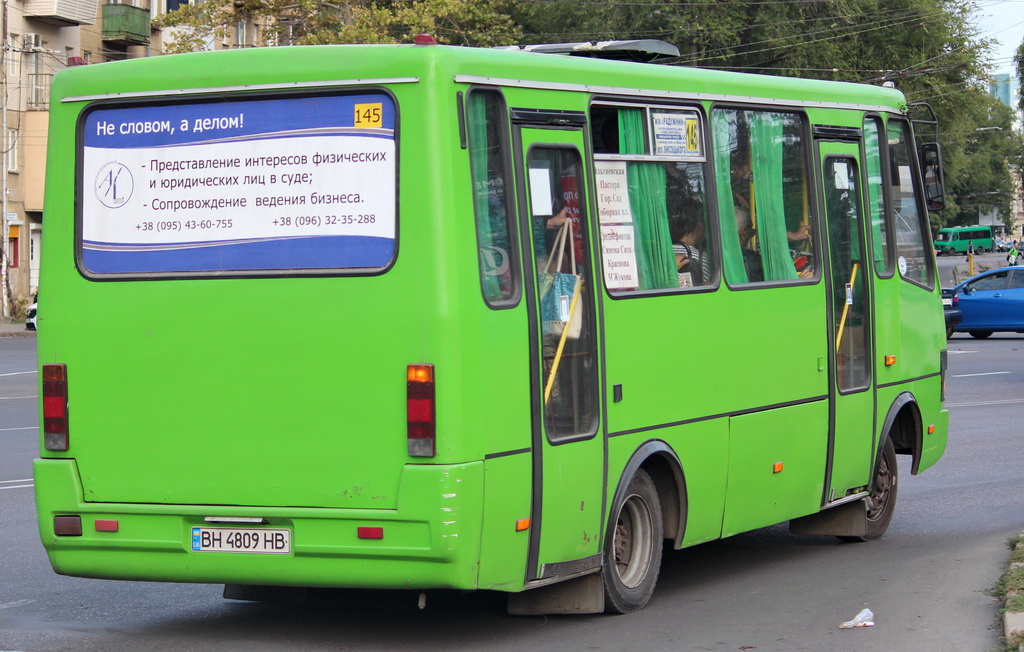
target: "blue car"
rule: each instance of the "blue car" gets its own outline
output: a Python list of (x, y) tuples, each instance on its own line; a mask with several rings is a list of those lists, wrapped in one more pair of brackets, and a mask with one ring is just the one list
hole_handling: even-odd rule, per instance
[(983, 272), (954, 287), (953, 291), (958, 299), (958, 306), (962, 316), (961, 322), (953, 327), (956, 332), (966, 332), (976, 338), (986, 338), (998, 331), (1024, 333), (1024, 267), (1006, 267)]

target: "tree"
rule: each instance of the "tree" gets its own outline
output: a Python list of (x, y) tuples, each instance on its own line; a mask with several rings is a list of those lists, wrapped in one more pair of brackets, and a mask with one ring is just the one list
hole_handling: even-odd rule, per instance
[(185, 5), (154, 20), (156, 26), (176, 28), (164, 52), (175, 53), (204, 50), (210, 42), (229, 38), (239, 23), (246, 22), (258, 26), (255, 46), (350, 43), (390, 43), (411, 42), (418, 33), (431, 33), (440, 43), (487, 46), (513, 42), (521, 37), (520, 29), (503, 10), (506, 0), (394, 0), (379, 2), (367, 0), (339, 3), (323, 0), (235, 0), (223, 2), (211, 1)]

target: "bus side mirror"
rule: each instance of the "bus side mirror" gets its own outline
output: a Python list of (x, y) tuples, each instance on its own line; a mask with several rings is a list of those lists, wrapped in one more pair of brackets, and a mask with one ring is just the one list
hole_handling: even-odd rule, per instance
[(941, 150), (938, 143), (926, 143), (920, 146), (919, 154), (924, 180), (925, 199), (929, 211), (940, 211), (945, 208), (944, 178), (942, 169)]

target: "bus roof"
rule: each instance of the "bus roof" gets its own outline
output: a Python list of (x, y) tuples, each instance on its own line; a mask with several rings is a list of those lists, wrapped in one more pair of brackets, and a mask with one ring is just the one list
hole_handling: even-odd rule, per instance
[[(196, 53), (143, 58), (90, 66), (77, 66), (60, 71), (54, 81), (55, 97), (64, 102), (110, 98), (178, 94), (208, 93), (217, 91), (304, 88), (357, 83), (413, 82), (448, 79), (460, 82), (634, 96), (647, 94), (700, 100), (754, 102), (767, 98), (799, 105), (833, 108), (847, 107), (890, 112), (905, 112), (906, 100), (898, 90), (871, 85), (740, 73), (675, 66), (576, 57), (511, 50), (429, 45), (336, 45), (330, 46), (274, 47)], [(219, 82), (226, 77), (238, 80), (238, 86), (222, 87)], [(199, 74), (206, 66), (217, 66), (218, 76)], [(196, 80), (210, 80), (210, 86), (196, 85)]]

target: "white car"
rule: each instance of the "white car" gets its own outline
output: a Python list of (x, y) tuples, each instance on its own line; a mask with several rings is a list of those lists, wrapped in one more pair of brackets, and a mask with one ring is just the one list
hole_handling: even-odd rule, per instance
[(37, 314), (37, 298), (27, 309), (25, 322), (26, 330), (37, 331), (37, 326), (36, 322)]

